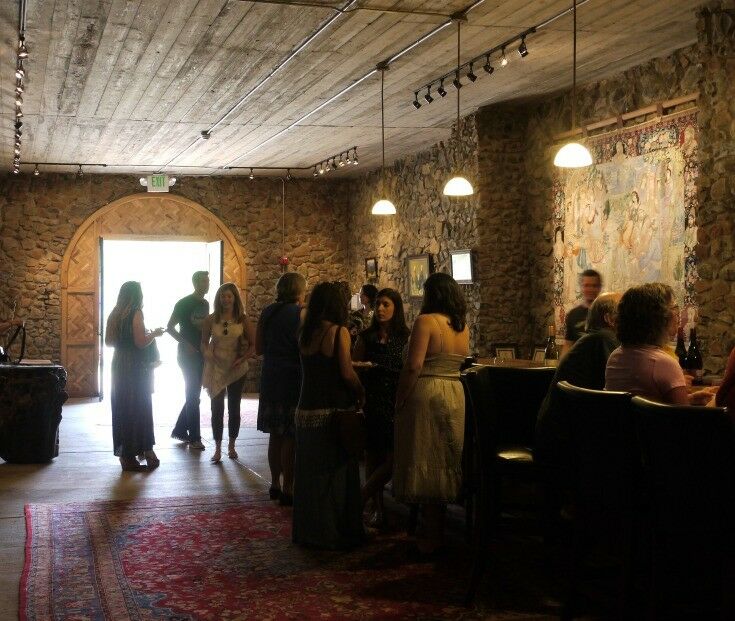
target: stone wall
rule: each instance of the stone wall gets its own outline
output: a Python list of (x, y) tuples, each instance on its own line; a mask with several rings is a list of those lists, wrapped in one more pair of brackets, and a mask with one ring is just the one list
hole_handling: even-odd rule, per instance
[[(27, 357), (60, 359), (60, 268), (63, 255), (78, 226), (97, 209), (121, 197), (140, 192), (139, 180), (133, 176), (87, 175), (79, 181), (74, 175), (43, 174), (38, 177), (27, 175), (0, 178), (0, 317), (7, 316), (14, 299), (18, 306), (17, 314), (28, 319)], [(182, 177), (172, 191), (202, 205), (220, 218), (231, 230), (241, 247), (246, 265), (246, 302), (249, 313), (256, 317), (264, 306), (273, 300), (275, 283), (281, 272), (278, 260), (282, 253), (281, 200), (282, 181), (275, 179), (259, 179), (200, 177)], [(341, 279), (346, 277), (346, 232), (345, 209), (349, 193), (349, 183), (321, 179), (317, 180), (295, 180), (286, 184), (286, 228), (285, 253), (292, 261), (289, 269), (301, 272), (311, 284), (323, 279)], [(259, 370), (255, 364), (248, 390), (255, 390)]]
[(728, 353), (735, 344), (735, 80), (735, 2), (729, 0), (711, 4), (699, 14), (697, 48), (702, 69), (699, 85), (700, 94), (698, 120), (700, 132), (699, 149), (700, 158), (698, 229), (697, 259), (700, 278), (697, 295), (700, 308), (700, 334), (703, 339), (706, 371), (721, 372), (724, 368)]
[[(435, 271), (450, 272), (450, 250), (478, 248), (478, 216), (479, 202), (477, 194), (466, 199), (450, 199), (442, 195), (443, 186), (455, 170), (460, 170), (476, 186), (478, 177), (477, 143), (478, 139), (475, 117), (462, 120), (460, 138), (434, 145), (431, 149), (406, 158), (386, 168), (384, 181), (385, 193), (396, 205), (396, 216), (374, 216), (370, 213), (372, 205), (380, 198), (381, 178), (379, 170), (359, 179), (350, 203), (348, 225), (350, 239), (348, 256), (350, 280), (355, 292), (365, 280), (364, 258), (377, 257), (378, 277), (374, 283), (378, 288), (389, 287), (397, 289), (404, 299), (407, 321), (411, 324), (420, 307), (420, 300), (409, 300), (406, 261), (409, 255), (431, 254)], [(478, 344), (481, 339), (479, 318), (481, 304), (479, 284), (463, 285), (469, 308), (469, 323), (472, 328), (472, 344)]]

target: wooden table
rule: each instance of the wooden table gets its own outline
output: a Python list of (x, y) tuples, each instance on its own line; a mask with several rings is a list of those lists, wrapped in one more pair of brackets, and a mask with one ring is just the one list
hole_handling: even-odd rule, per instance
[(489, 358), (477, 358), (477, 364), (488, 366), (494, 366), (516, 368), (540, 368), (546, 366), (544, 363), (526, 359), (511, 359)]

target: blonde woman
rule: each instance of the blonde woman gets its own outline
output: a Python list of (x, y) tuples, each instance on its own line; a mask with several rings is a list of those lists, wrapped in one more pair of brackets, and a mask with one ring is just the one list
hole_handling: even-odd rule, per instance
[[(126, 471), (137, 471), (155, 468), (161, 463), (152, 449), (155, 444), (152, 411), (153, 368), (146, 351), (165, 330), (160, 328), (150, 332), (145, 329), (142, 311), (143, 297), (140, 282), (128, 281), (121, 286), (116, 305), (108, 317), (104, 343), (115, 348), (111, 369), (112, 374), (111, 401), (114, 454), (119, 457), (122, 469)], [(139, 464), (135, 455), (143, 455), (147, 465)]]
[(235, 460), (238, 456), (234, 445), (239, 432), (241, 395), (248, 367), (247, 359), (253, 356), (255, 348), (254, 330), (247, 319), (238, 289), (233, 283), (225, 283), (217, 291), (214, 301), (214, 312), (206, 318), (202, 327), (202, 338), (201, 347), (204, 359), (203, 385), (211, 398), (212, 425), (216, 448), (211, 461), (218, 464), (221, 460), (221, 448), (224, 424), (224, 402), (226, 393), (228, 405), (228, 430), (229, 434), (228, 457)]

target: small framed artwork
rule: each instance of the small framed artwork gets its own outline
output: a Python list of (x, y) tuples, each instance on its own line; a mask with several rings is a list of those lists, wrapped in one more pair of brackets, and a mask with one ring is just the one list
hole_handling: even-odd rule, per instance
[(407, 256), (407, 266), (409, 290), (409, 297), (412, 299), (419, 299), (423, 297), (423, 286), (427, 278), (432, 272), (432, 267), (431, 256), (427, 254)]
[(472, 251), (468, 249), (460, 250), (450, 251), (451, 267), (451, 275), (458, 284), (471, 284), (474, 282), (473, 278)]
[(539, 362), (543, 363), (545, 360), (545, 346), (536, 346), (533, 351), (532, 360), (535, 362)]
[(368, 258), (364, 259), (365, 265), (366, 280), (375, 280), (378, 276), (377, 260), (374, 256), (373, 258)]

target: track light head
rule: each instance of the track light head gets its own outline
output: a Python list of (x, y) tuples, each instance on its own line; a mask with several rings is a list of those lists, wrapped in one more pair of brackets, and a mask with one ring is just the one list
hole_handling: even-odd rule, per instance
[(22, 36), (19, 41), (18, 52), (17, 56), (20, 60), (28, 58), (28, 50), (25, 44), (25, 40)]
[(17, 107), (15, 113), (16, 118), (20, 118), (23, 117), (23, 113), (21, 108), (19, 107)]
[(21, 80), (17, 80), (16, 83), (15, 90), (16, 94), (22, 94), (24, 91), (23, 85)]
[(443, 98), (447, 95), (447, 91), (445, 89), (443, 85), (443, 78), (440, 82), (440, 85), (437, 90), (437, 93)]
[(22, 80), (25, 76), (25, 71), (22, 65), (22, 62), (19, 61), (15, 72), (15, 76), (17, 80)]
[(483, 67), (483, 70), (489, 75), (490, 75), (494, 72), (494, 68), (491, 63), (489, 54), (486, 57), (486, 62)]
[(24, 126), (23, 125), (22, 121), (16, 121), (14, 125), (16, 130), (22, 130), (20, 129)]
[(21, 153), (20, 147), (16, 145), (16, 148), (15, 146), (14, 151), (15, 155), (20, 156), (20, 151)]
[(420, 109), (422, 104), (418, 101), (418, 91), (416, 91), (414, 100), (412, 103), (412, 104), (416, 110)]
[(13, 172), (13, 174), (18, 175), (19, 173), (20, 172), (18, 167), (14, 167)]
[(286, 180), (288, 181), (292, 181), (293, 179), (290, 169), (287, 169)]
[(20, 94), (16, 94), (16, 96), (15, 101), (16, 105), (21, 106), (23, 103), (23, 99), (21, 95)]
[(429, 85), (427, 88), (427, 92), (424, 96), (425, 101), (430, 104), (431, 103), (432, 103), (434, 99), (431, 94), (430, 90), (431, 86)]
[(83, 172), (82, 166), (80, 163), (78, 166), (78, 170), (76, 174), (77, 178), (79, 179), (83, 178), (84, 173)]
[(505, 49), (503, 46), (502, 51), (502, 55), (500, 63), (502, 67), (503, 67), (507, 66), (508, 62), (508, 60), (505, 53)]
[(470, 82), (474, 83), (477, 79), (477, 75), (475, 73), (474, 75), (473, 67), (473, 63), (470, 63), (469, 68), (469, 70), (466, 76)]
[(518, 48), (518, 52), (521, 58), (525, 58), (528, 54), (528, 49), (525, 40), (525, 35), (521, 38), (521, 42)]
[(453, 86), (458, 90), (462, 88), (462, 84), (460, 79), (460, 75), (458, 71), (457, 71), (455, 75), (455, 77), (452, 82)]
[(254, 179), (254, 175), (253, 168), (250, 168), (249, 179), (252, 180)]
[(318, 175), (319, 174), (316, 166), (314, 166), (313, 175), (313, 177), (317, 177)]
[(38, 165), (39, 164), (36, 164), (34, 169), (33, 174), (34, 176), (38, 176), (40, 175), (40, 171)]

